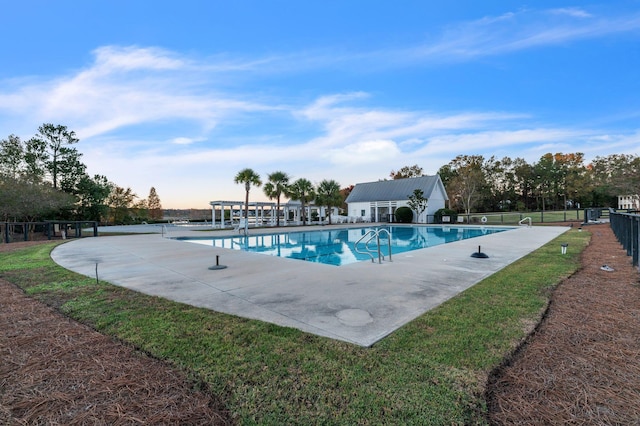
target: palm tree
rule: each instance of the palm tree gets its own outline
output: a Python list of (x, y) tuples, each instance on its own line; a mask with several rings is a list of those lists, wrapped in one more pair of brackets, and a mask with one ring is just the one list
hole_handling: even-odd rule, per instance
[(268, 182), (265, 184), (264, 189), (265, 194), (271, 199), (277, 199), (276, 220), (276, 227), (280, 225), (279, 219), (280, 217), (280, 198), (283, 193), (286, 193), (289, 182), (289, 176), (284, 172), (280, 171), (276, 171), (268, 175)]
[(304, 178), (300, 178), (290, 185), (287, 191), (286, 195), (292, 199), (300, 201), (302, 206), (302, 214), (303, 226), (306, 225), (306, 209), (307, 203), (315, 198), (315, 190), (311, 182)]
[(245, 233), (247, 233), (248, 227), (248, 218), (249, 198), (249, 194), (251, 186), (253, 185), (258, 187), (262, 185), (259, 175), (249, 168), (246, 168), (242, 170), (235, 176), (234, 181), (236, 184), (244, 183), (245, 187), (246, 194), (245, 203)]
[(340, 187), (338, 183), (334, 180), (328, 180), (324, 179), (317, 187), (316, 199), (316, 203), (320, 205), (326, 206), (329, 212), (329, 225), (331, 225), (331, 208), (336, 206), (340, 206), (344, 201), (342, 196), (340, 192)]

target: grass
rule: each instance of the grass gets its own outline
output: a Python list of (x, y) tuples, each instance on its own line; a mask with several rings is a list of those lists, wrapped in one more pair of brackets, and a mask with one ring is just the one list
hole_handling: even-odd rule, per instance
[(214, 393), (222, 397), (240, 424), (486, 424), (483, 393), (487, 376), (522, 340), (540, 318), (547, 305), (550, 290), (580, 266), (579, 252), (588, 244), (589, 233), (572, 230), (560, 237), (572, 248), (566, 256), (559, 255), (559, 241), (553, 241), (408, 324), (369, 349), (309, 334), (293, 329), (219, 313), (148, 296), (75, 274), (55, 265), (48, 254), (56, 243), (22, 249), (13, 253), (0, 255), (0, 276), (17, 284), (34, 297), (59, 308), (62, 312), (107, 334), (129, 342), (152, 355), (186, 369), (195, 381), (204, 381)]

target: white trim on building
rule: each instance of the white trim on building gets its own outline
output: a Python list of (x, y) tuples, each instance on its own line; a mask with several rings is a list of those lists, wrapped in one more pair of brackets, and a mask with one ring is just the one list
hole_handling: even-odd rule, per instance
[(412, 195), (415, 189), (422, 189), (424, 198), (428, 199), (427, 209), (417, 218), (414, 211), (414, 222), (426, 223), (431, 221), (435, 212), (444, 207), (448, 197), (439, 175), (414, 178), (363, 183), (357, 184), (346, 199), (348, 206), (348, 216), (353, 217), (358, 217), (375, 222), (381, 222), (394, 221), (394, 215), (397, 208), (408, 205), (410, 195)]

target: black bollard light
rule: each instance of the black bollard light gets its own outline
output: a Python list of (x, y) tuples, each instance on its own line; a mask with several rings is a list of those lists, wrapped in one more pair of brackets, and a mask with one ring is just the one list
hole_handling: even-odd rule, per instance
[(220, 265), (219, 262), (219, 255), (216, 255), (216, 265), (210, 267), (207, 269), (213, 270), (215, 270), (224, 269), (228, 267), (225, 265)]
[(481, 251), (481, 246), (478, 246), (478, 251), (471, 254), (471, 257), (476, 258), (488, 258), (489, 256)]

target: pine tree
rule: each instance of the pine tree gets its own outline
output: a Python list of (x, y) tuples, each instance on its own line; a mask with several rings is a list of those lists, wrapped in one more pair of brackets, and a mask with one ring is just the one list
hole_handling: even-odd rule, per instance
[(163, 212), (161, 202), (159, 197), (157, 194), (155, 187), (151, 187), (149, 195), (147, 201), (147, 205), (149, 212), (150, 218), (153, 220), (163, 220)]

